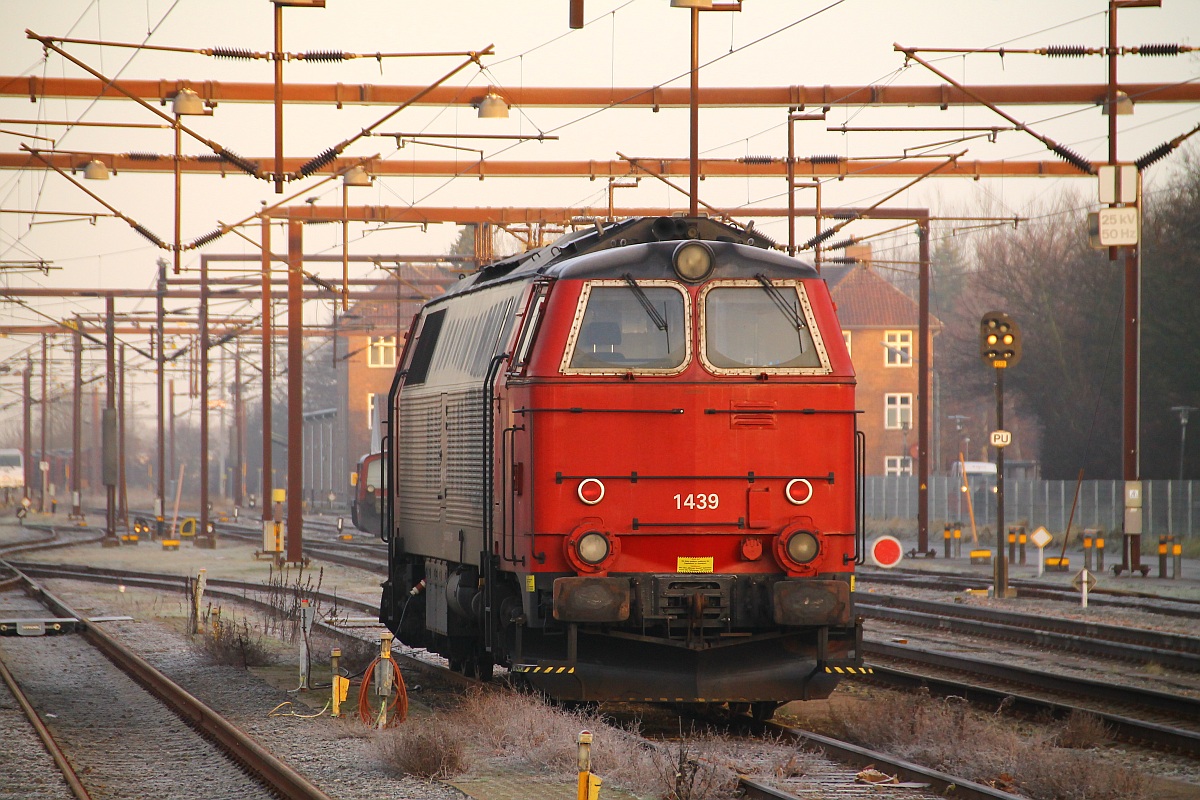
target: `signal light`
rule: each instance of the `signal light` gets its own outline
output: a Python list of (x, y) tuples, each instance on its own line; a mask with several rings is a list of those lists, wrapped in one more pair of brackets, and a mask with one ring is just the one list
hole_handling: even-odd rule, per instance
[(1015, 366), (1019, 361), (1022, 355), (1020, 328), (1008, 315), (1002, 312), (995, 311), (986, 313), (980, 321), (980, 355), (984, 362), (989, 366), (999, 369)]

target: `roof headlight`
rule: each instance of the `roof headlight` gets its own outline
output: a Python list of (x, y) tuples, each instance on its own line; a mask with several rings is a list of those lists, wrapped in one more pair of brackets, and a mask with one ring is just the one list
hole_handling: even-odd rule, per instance
[(673, 256), (673, 263), (676, 274), (684, 281), (695, 283), (705, 280), (712, 272), (715, 264), (714, 254), (707, 244), (699, 241), (687, 241), (680, 244), (675, 250)]

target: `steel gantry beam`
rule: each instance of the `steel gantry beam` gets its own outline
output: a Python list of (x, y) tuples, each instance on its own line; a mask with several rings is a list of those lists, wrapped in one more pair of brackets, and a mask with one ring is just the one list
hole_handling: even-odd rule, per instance
[[(525, 160), (404, 160), (336, 158), (315, 173), (337, 175), (354, 165), (363, 164), (372, 175), (439, 178), (454, 177), (502, 178), (517, 177), (548, 177), (605, 179), (644, 177), (651, 173), (669, 177), (689, 176), (689, 159), (644, 157), (635, 159), (641, 167), (627, 160), (573, 160), (551, 161)], [(145, 153), (108, 153), (97, 150), (83, 154), (40, 151), (37, 157), (27, 153), (0, 153), (0, 169), (45, 170), (48, 164), (64, 171), (77, 170), (94, 158), (116, 173), (172, 173), (175, 168), (174, 155)], [(929, 172), (929, 159), (848, 159), (843, 157), (818, 155), (796, 159), (794, 175), (800, 178), (913, 178)], [(931, 177), (981, 178), (986, 177), (1080, 177), (1083, 173), (1069, 163), (1053, 160), (989, 161), (958, 159)], [(701, 159), (698, 164), (700, 178), (734, 177), (787, 178), (787, 159), (765, 156), (746, 159)], [(241, 171), (213, 156), (185, 156), (179, 163), (183, 173), (224, 175)], [(284, 158), (284, 171), (293, 175), (305, 162), (304, 158)], [(249, 163), (267, 164), (267, 158), (246, 158)]]
[[(947, 109), (952, 105), (977, 104), (977, 97), (998, 105), (1103, 105), (1110, 89), (1106, 84), (1022, 85), (968, 86), (969, 94), (948, 84), (916, 86), (792, 86), (699, 87), (698, 104), (708, 108), (778, 108), (802, 110), (808, 106), (827, 108), (842, 106), (932, 106)], [(284, 104), (351, 105), (389, 105), (470, 106), (479, 103), (490, 89), (486, 86), (416, 86), (330, 83), (324, 84), (293, 83), (282, 86)], [(653, 86), (647, 87), (493, 87), (510, 106), (576, 108), (620, 107), (637, 108), (689, 108), (690, 87)], [(177, 79), (122, 79), (119, 86), (147, 101), (165, 103), (186, 87), (208, 103), (274, 103), (276, 87), (271, 83)], [(126, 99), (126, 94), (97, 79), (27, 76), (0, 76), (0, 97), (22, 97), (34, 102), (49, 98), (84, 99)], [(1117, 87), (1139, 103), (1192, 103), (1200, 101), (1200, 83), (1125, 83)]]

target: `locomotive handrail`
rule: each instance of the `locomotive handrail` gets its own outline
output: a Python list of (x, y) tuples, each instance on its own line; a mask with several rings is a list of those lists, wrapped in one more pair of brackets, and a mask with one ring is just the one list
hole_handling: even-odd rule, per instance
[(579, 414), (584, 413), (633, 413), (678, 415), (686, 413), (683, 408), (662, 409), (639, 409), (564, 407), (548, 407), (540, 408), (523, 407), (513, 410), (513, 414), (540, 413), (550, 412)]
[[(863, 431), (855, 430), (855, 469), (856, 473), (855, 488), (855, 537), (856, 551), (852, 560), (857, 564), (865, 564), (866, 550), (865, 513), (865, 487), (866, 483), (865, 466), (866, 437)], [(844, 563), (848, 563), (851, 557), (843, 556)]]
[(482, 444), (484, 500), (482, 518), (482, 538), (480, 556), (480, 567), (483, 572), (486, 589), (484, 605), (484, 650), (491, 653), (494, 645), (493, 623), (494, 605), (491, 593), (496, 590), (496, 565), (492, 555), (493, 518), (495, 497), (494, 481), (494, 417), (493, 413), (495, 384), (504, 361), (510, 358), (509, 353), (499, 353), (490, 360), (483, 387), (483, 440)]
[[(693, 522), (649, 522), (641, 521), (636, 517), (632, 519), (631, 530), (636, 531), (642, 528), (668, 528), (675, 527), (692, 529), (700, 525), (704, 527), (735, 527), (740, 530), (747, 528), (746, 518), (742, 517), (735, 521), (719, 522), (705, 522), (701, 523)], [(691, 534), (691, 530), (684, 532)]]
[(740, 409), (704, 409), (704, 414), (712, 415), (719, 414), (741, 415), (748, 414), (768, 414), (787, 413), (808, 415), (825, 414), (863, 414), (865, 410), (849, 409), (815, 409), (811, 408), (797, 409), (764, 408), (760, 409), (750, 408)]
[(393, 477), (393, 464), (391, 456), (392, 423), (400, 385), (408, 370), (398, 369), (394, 374), (388, 394), (388, 399), (385, 416), (381, 419), (381, 441), (380, 445), (381, 459), (381, 522), (380, 537), (383, 542), (388, 543), (390, 549), (395, 520), (394, 515), (395, 500), (391, 489), (394, 485)]
[(745, 480), (750, 483), (763, 480), (780, 480), (803, 479), (811, 481), (824, 481), (831, 484), (835, 483), (835, 473), (831, 471), (825, 475), (759, 475), (751, 471), (745, 474), (725, 475), (656, 475), (639, 473), (634, 471), (626, 475), (566, 475), (560, 472), (555, 473), (555, 484), (560, 484), (565, 480), (581, 480), (589, 478), (604, 480), (628, 480), (632, 483), (636, 483), (640, 480)]
[[(505, 427), (502, 432), (500, 461), (503, 466), (502, 477), (502, 492), (507, 512), (502, 509), (501, 518), (502, 529), (500, 533), (501, 549), (501, 559), (513, 564), (525, 565), (525, 556), (517, 558), (516, 533), (516, 504), (508, 501), (514, 488), (510, 484), (512, 473), (510, 461), (510, 442), (518, 431), (525, 431), (525, 425)], [(508, 547), (510, 532), (511, 534), (511, 552)]]

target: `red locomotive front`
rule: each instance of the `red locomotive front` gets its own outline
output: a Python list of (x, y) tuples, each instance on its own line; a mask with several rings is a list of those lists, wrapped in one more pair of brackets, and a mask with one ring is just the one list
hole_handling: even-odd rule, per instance
[[(499, 331), (483, 385), (479, 459), (483, 492), (478, 541), (487, 547), (470, 558), (467, 527), (451, 538), (447, 501), (438, 520), (405, 513), (405, 503), (423, 500), (411, 485), (431, 447), (397, 437), (391, 584), (410, 587), (425, 579), (424, 631), (391, 615), (402, 640), (450, 649), (475, 635), (473, 658), (501, 663), (554, 696), (584, 700), (625, 699), (750, 704), (763, 716), (785, 700), (828, 696), (841, 672), (859, 667), (861, 628), (852, 610), (851, 576), (862, 551), (858, 513), (861, 440), (856, 431), (853, 371), (827, 289), (813, 269), (753, 243), (753, 235), (708, 219), (633, 220), (560, 246), (545, 262), (509, 271), (507, 283), (477, 289), (475, 318), (506, 302), (513, 323)], [(405, 415), (433, 409), (404, 390), (430, 319), (427, 313), (394, 400), (403, 435)], [(455, 394), (442, 385), (436, 394), (448, 412)], [(429, 622), (434, 605), (445, 608), (445, 620)], [(451, 305), (436, 326), (454, 325)], [(454, 425), (453, 412), (436, 422)], [(451, 446), (436, 458), (454, 458)], [(393, 585), (391, 605), (402, 602)]]

